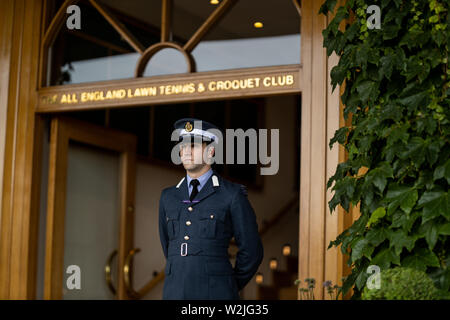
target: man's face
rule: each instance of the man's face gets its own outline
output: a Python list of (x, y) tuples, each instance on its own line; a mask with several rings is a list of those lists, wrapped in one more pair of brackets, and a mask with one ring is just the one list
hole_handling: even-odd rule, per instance
[(185, 169), (189, 171), (195, 171), (198, 169), (202, 168), (205, 164), (203, 157), (204, 152), (207, 147), (206, 143), (199, 142), (195, 142), (191, 143), (189, 142), (180, 144), (180, 154), (181, 160)]

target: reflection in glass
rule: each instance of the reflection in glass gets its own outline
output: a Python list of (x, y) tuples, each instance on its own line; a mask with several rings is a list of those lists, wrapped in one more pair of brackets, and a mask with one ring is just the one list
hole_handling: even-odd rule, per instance
[(145, 77), (153, 76), (158, 75), (165, 75), (172, 74), (183, 73), (187, 72), (188, 68), (187, 62), (183, 54), (177, 50), (170, 48), (166, 48), (156, 53), (151, 59), (148, 63), (145, 71), (143, 75)]
[[(81, 12), (81, 30), (68, 30), (64, 24), (49, 51), (50, 62), (50, 70), (48, 84), (55, 85), (130, 78), (134, 77), (134, 70), (140, 55), (136, 52), (91, 4), (86, 1), (78, 2)], [(144, 48), (158, 42), (160, 38), (160, 1), (144, 1), (136, 0), (127, 2), (121, 1), (99, 1), (99, 3), (110, 11), (112, 15), (118, 19), (141, 44)], [(159, 10), (156, 16), (154, 12), (146, 15), (147, 22), (137, 19), (134, 13), (143, 11), (147, 12), (151, 8)]]
[[(234, 6), (206, 36), (192, 52), (197, 65), (197, 71), (219, 70), (279, 65), (300, 64), (300, 18), (291, 0), (281, 0), (276, 2), (268, 0), (246, 0), (237, 2)], [(175, 3), (193, 14), (201, 12), (200, 5), (207, 6), (204, 1), (189, 1), (189, 9), (184, 1), (179, 0)], [(175, 29), (175, 33), (179, 30)]]
[[(105, 150), (92, 147), (70, 141), (68, 153), (67, 184), (64, 241), (64, 264), (63, 299), (67, 300), (76, 299), (113, 299), (114, 297), (108, 288), (104, 276), (104, 269), (108, 256), (118, 247), (119, 231), (119, 190), (118, 186), (119, 176), (119, 154)], [(78, 269), (80, 288), (71, 286), (77, 284), (76, 271), (66, 272), (68, 271)], [(116, 262), (114, 266), (113, 275), (117, 275)], [(116, 284), (117, 279), (113, 279)]]
[[(204, 71), (295, 64), (300, 64), (300, 17), (291, 0), (281, 0), (276, 2), (268, 0), (240, 0), (227, 12), (217, 24), (209, 28), (199, 44), (193, 48), (191, 53), (196, 63), (197, 71)], [(82, 14), (82, 30), (72, 30), (62, 27), (54, 43), (50, 49), (50, 61), (49, 84), (54, 85), (120, 79), (133, 78), (137, 62), (140, 56), (119, 34), (92, 5), (85, 1), (79, 1)], [(160, 42), (161, 32), (161, 0), (144, 1), (140, 0), (121, 1), (117, 0), (99, 0), (129, 31), (145, 48)], [(184, 46), (219, 6), (203, 0), (174, 0), (171, 18), (171, 32), (168, 40)], [(165, 49), (155, 54), (147, 66), (144, 76), (150, 76), (183, 73), (187, 71), (186, 62), (182, 54), (173, 49)]]

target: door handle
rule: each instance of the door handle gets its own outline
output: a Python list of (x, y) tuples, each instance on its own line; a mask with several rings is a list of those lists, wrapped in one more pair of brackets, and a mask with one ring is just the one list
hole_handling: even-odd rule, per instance
[(135, 299), (141, 299), (142, 295), (138, 292), (133, 289), (130, 278), (131, 265), (133, 257), (136, 253), (140, 252), (141, 250), (140, 248), (131, 249), (125, 260), (124, 267), (124, 281), (125, 287), (130, 297), (134, 298)]
[(113, 283), (111, 275), (111, 268), (112, 262), (115, 256), (117, 255), (118, 251), (116, 250), (114, 250), (109, 256), (106, 263), (104, 271), (105, 271), (105, 280), (109, 289), (112, 293), (114, 295), (116, 295), (116, 289)]

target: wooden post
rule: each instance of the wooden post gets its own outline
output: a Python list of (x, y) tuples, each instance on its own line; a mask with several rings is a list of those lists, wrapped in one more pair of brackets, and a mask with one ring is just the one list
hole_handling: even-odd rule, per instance
[(301, 53), (303, 77), (302, 96), (301, 153), (300, 202), (299, 241), (299, 279), (303, 281), (307, 278), (312, 278), (316, 279), (315, 299), (327, 299), (328, 295), (323, 286), (323, 281), (330, 280), (335, 284), (341, 285), (341, 279), (348, 271), (345, 266), (346, 257), (341, 254), (339, 249), (333, 248), (327, 249), (330, 241), (334, 240), (352, 222), (340, 208), (331, 214), (328, 205), (333, 194), (326, 188), (327, 181), (334, 173), (339, 162), (345, 161), (345, 153), (341, 146), (336, 145), (330, 150), (328, 145), (336, 130), (344, 124), (339, 96), (341, 91), (338, 86), (332, 94), (330, 74), (332, 67), (338, 63), (338, 57), (334, 55), (328, 58), (323, 43), (322, 32), (331, 20), (331, 16), (327, 17), (318, 13), (323, 1), (302, 0)]
[(6, 120), (2, 119), (4, 134), (4, 152), (0, 152), (3, 162), (3, 171), (0, 222), (0, 299), (25, 299), (34, 298), (36, 281), (35, 259), (37, 248), (37, 220), (39, 205), (39, 192), (40, 154), (41, 127), (39, 117), (35, 115), (34, 109), (37, 104), (36, 94), (38, 74), (39, 44), (41, 33), (42, 1), (36, 0), (0, 0), (0, 7), (0, 94), (0, 106), (1, 114), (6, 116)]

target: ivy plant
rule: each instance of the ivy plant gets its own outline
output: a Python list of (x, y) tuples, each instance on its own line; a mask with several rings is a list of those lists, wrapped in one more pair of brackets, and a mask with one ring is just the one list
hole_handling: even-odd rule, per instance
[[(346, 277), (342, 289), (343, 294), (354, 288), (353, 298), (359, 298), (369, 276), (367, 269), (369, 265), (377, 265), (383, 270), (398, 266), (416, 269), (427, 273), (440, 290), (450, 291), (450, 149), (449, 145), (450, 127), (450, 71), (448, 67), (448, 47), (450, 43), (450, 29), (449, 0), (347, 0), (345, 4), (336, 7), (337, 0), (326, 0), (320, 10), (321, 14), (335, 13), (334, 17), (323, 32), (324, 44), (329, 57), (333, 52), (339, 56), (339, 62), (331, 71), (331, 82), (334, 90), (337, 85), (344, 85), (345, 89), (341, 97), (344, 115), (349, 124), (338, 129), (329, 143), (330, 149), (336, 142), (344, 147), (349, 159), (339, 164), (326, 186), (333, 191), (334, 195), (328, 204), (332, 212), (340, 204), (347, 212), (351, 206), (360, 205), (360, 216), (353, 224), (330, 243), (328, 248), (340, 246), (343, 253), (348, 254), (352, 273)], [(369, 28), (368, 19), (372, 19), (370, 5), (377, 5), (380, 10), (380, 28)]]

